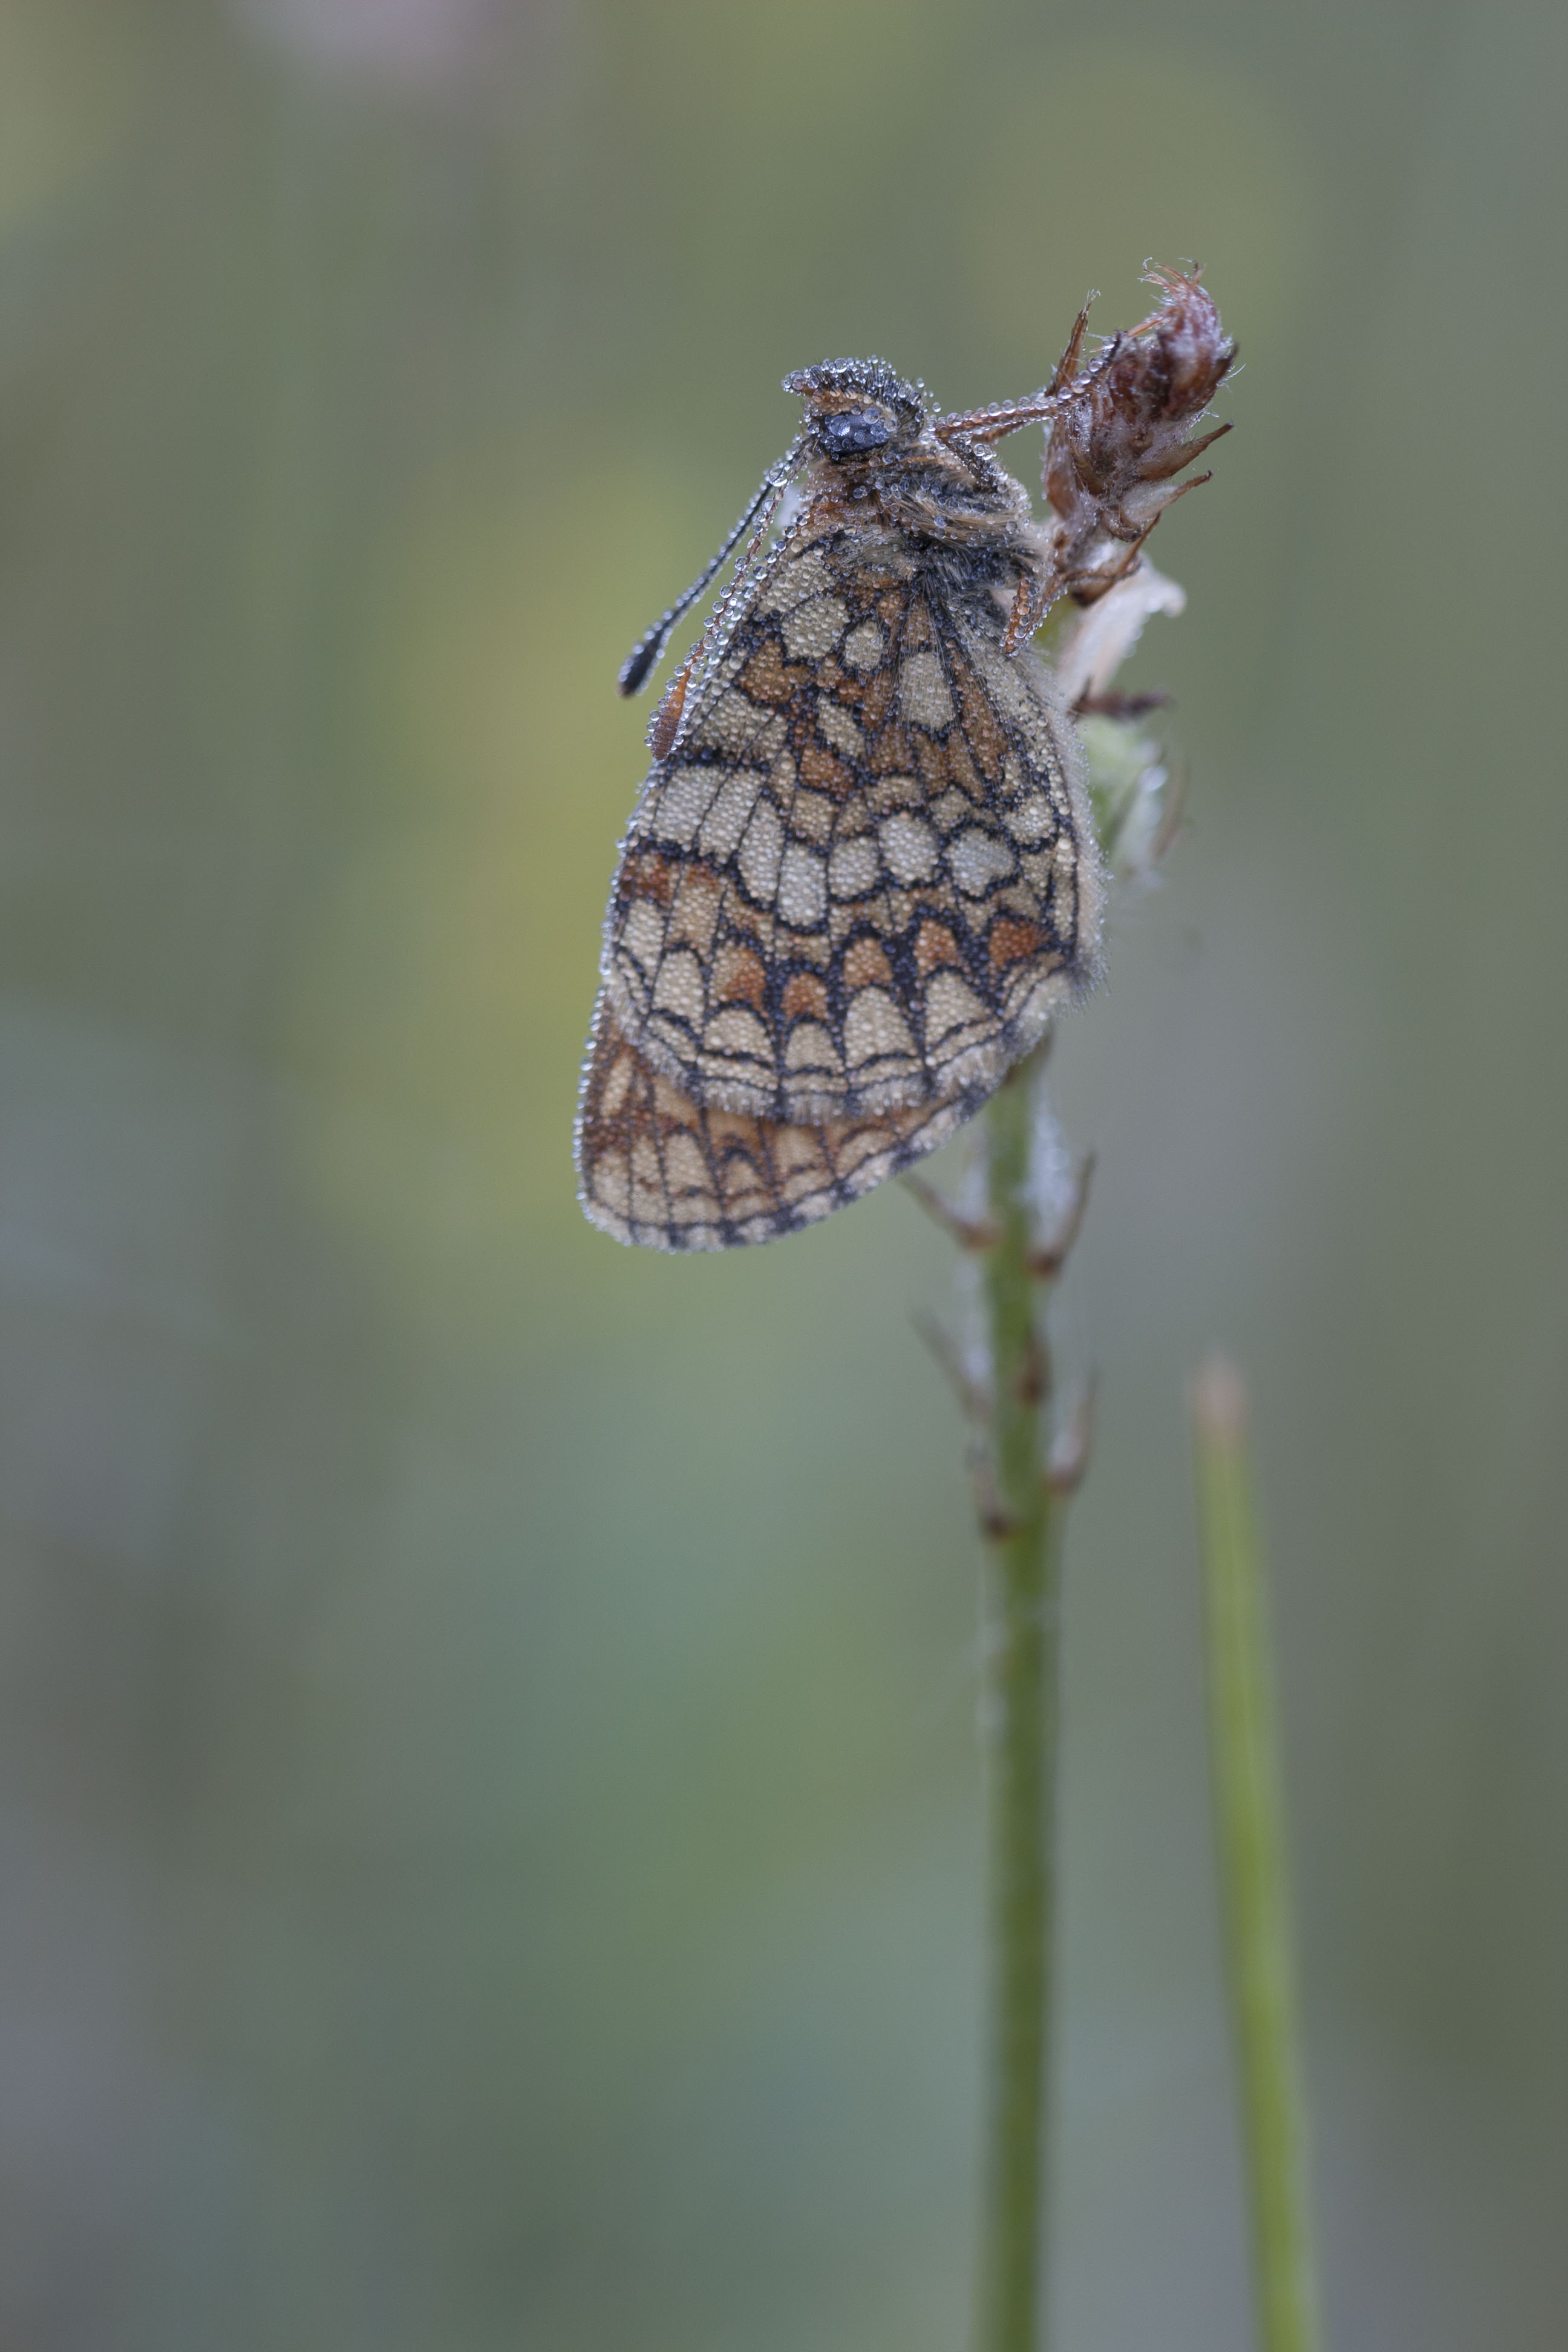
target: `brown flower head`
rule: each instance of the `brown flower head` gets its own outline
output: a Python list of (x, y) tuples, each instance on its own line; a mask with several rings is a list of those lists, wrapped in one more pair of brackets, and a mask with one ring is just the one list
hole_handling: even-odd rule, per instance
[(1162, 289), (1162, 302), (1140, 326), (1112, 339), (1096, 362), (1073, 382), (1088, 318), (1081, 313), (1054, 383), (1070, 394), (1048, 427), (1042, 484), (1054, 518), (1050, 524), (1052, 584), (1088, 604), (1123, 575), (1163, 509), (1208, 474), (1177, 485), (1173, 479), (1230, 427), (1225, 424), (1195, 440), (1186, 437), (1234, 363), (1237, 346), (1224, 336), (1217, 308), (1196, 276), (1154, 271), (1147, 280)]

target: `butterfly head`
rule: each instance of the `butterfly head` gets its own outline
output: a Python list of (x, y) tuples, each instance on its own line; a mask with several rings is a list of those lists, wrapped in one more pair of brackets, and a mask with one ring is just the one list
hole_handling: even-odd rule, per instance
[(804, 399), (806, 437), (817, 456), (837, 465), (889, 457), (921, 435), (927, 409), (920, 390), (901, 379), (880, 360), (839, 360), (795, 371), (784, 380), (784, 388)]

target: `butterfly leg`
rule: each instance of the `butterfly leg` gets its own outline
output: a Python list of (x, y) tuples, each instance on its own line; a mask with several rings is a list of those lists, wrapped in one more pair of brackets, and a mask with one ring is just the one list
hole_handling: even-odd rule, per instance
[[(1068, 342), (1047, 384), (1038, 393), (994, 409), (975, 411), (942, 420), (935, 428), (942, 440), (957, 434), (979, 442), (994, 442), (1030, 424), (1048, 422), (1068, 397), (1083, 392), (1084, 384), (1077, 377), (1090, 307), (1087, 302), (1078, 316)], [(1094, 364), (1096, 371), (1106, 362), (1121, 339), (1118, 337)]]
[(650, 721), (646, 740), (656, 760), (663, 760), (673, 747), (679, 730), (689, 682), (704, 641), (700, 640), (692, 648), (681, 668), (670, 681)]
[(1020, 572), (1003, 643), (1003, 651), (1010, 656), (1036, 633), (1063, 583), (1053, 566), (1043, 566), (1037, 573)]

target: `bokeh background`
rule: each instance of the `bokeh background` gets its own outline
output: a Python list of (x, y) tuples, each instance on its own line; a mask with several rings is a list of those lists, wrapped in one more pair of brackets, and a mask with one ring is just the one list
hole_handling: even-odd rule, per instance
[(1037, 384), (1088, 286), (1106, 329), (1141, 315), (1142, 259), (1200, 257), (1246, 355), (1215, 480), (1159, 533), (1190, 611), (1150, 629), (1135, 678), (1172, 687), (1192, 818), (1163, 889), (1118, 925), (1111, 980), (1061, 1041), (1058, 1105), (1101, 1176), (1064, 1307), (1066, 1361), (1102, 1370), (1102, 1440), (1069, 1562), (1059, 2340), (1063, 2352), (1243, 2352), (1249, 2336), (1207, 1827), (1184, 1369), (1219, 1339), (1249, 1372), (1276, 1577), (1331, 2335), (1338, 2352), (1560, 2347), (1568, 2310), (1568, 1143), (1561, 522), (1565, 16), (1547, 0), (1106, 0), (1093, 12), (984, 0), (2, 0), (0, 77), (0, 2340), (16, 2352), (947, 2352), (964, 2342), (979, 2036), (973, 1538), (953, 1407), (910, 1324), (951, 1282), (946, 1244), (897, 1187), (783, 1247), (687, 1264), (625, 1254), (580, 1222), (568, 1164), (574, 1081), (614, 845), (642, 770), (645, 712), (612, 692), (625, 648), (698, 566), (794, 428), (787, 367), (877, 351), (958, 406)]

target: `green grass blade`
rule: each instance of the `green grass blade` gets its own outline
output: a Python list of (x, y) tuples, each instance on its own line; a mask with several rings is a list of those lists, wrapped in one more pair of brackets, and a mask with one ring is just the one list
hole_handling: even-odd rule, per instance
[(1228, 1973), (1251, 2220), (1254, 2277), (1260, 2352), (1318, 2352), (1320, 2338), (1310, 2199), (1307, 2122), (1299, 2065), (1286, 1836), (1263, 1560), (1247, 1454), (1244, 1391), (1235, 1370), (1215, 1359), (1193, 1383), (1197, 1493), (1205, 1591), (1211, 1763)]

